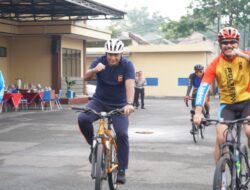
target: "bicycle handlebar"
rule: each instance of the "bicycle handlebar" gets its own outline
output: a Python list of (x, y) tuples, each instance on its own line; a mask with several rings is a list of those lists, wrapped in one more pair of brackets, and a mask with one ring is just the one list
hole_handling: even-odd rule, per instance
[(202, 121), (203, 124), (210, 125), (215, 125), (219, 123), (222, 124), (229, 125), (227, 126), (239, 123), (244, 124), (250, 124), (250, 118), (244, 118), (233, 120), (224, 120), (226, 121), (215, 119), (207, 119), (203, 118)]
[(115, 109), (110, 111), (111, 112), (100, 112), (100, 113), (96, 111), (95, 110), (88, 107), (73, 107), (70, 109), (75, 110), (78, 112), (91, 113), (92, 113), (96, 115), (101, 118), (101, 117), (105, 117), (107, 118), (112, 116), (113, 115), (119, 115), (124, 113), (124, 109), (123, 108), (119, 109)]
[(186, 99), (189, 100), (187, 101), (185, 101), (186, 107), (190, 107), (189, 106), (188, 102), (188, 101), (192, 101), (190, 100), (195, 100), (195, 98), (190, 98)]

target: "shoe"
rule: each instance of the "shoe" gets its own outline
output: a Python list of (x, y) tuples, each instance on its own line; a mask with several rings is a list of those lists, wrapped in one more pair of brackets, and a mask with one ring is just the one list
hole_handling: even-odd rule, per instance
[(208, 119), (210, 119), (210, 114), (205, 114), (205, 118)]
[(197, 129), (193, 130), (193, 127), (190, 131), (190, 135), (191, 133), (192, 135), (197, 133)]
[(194, 134), (193, 127), (190, 131), (190, 135), (191, 133), (193, 136), (193, 132)]
[(89, 148), (91, 149), (90, 152), (89, 157), (89, 161), (91, 165), (92, 162), (92, 157), (93, 151), (93, 147)]
[(145, 107), (141, 107), (141, 109), (147, 109)]
[(138, 109), (138, 107), (135, 108)]
[(121, 184), (125, 184), (126, 183), (126, 179), (125, 170), (121, 169), (119, 171), (118, 169), (117, 179), (117, 183)]

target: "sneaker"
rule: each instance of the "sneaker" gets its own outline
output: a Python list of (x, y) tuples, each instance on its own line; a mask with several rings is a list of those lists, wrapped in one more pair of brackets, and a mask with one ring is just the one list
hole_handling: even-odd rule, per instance
[(193, 130), (193, 128), (191, 128), (190, 133), (191, 135), (192, 133), (192, 135), (197, 133), (197, 129)]
[(92, 159), (93, 147), (89, 148), (91, 149), (90, 152), (89, 156), (89, 160), (90, 164), (92, 163)]
[(208, 119), (210, 119), (210, 114), (205, 114), (205, 118)]
[(117, 179), (117, 183), (121, 184), (125, 184), (126, 183), (126, 179), (125, 170), (120, 169), (119, 171), (118, 169)]

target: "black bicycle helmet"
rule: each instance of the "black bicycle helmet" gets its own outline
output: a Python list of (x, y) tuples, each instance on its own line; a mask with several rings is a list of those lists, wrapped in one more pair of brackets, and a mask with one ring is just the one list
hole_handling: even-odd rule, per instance
[(194, 66), (194, 70), (202, 71), (204, 68), (201, 64), (198, 64)]

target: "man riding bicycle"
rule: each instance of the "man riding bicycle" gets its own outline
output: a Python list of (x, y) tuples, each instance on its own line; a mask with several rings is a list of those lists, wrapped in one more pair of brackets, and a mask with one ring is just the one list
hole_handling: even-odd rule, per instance
[[(239, 113), (241, 118), (250, 117), (250, 64), (250, 52), (243, 52), (238, 49), (239, 45), (240, 35), (237, 29), (230, 27), (226, 27), (221, 29), (218, 35), (218, 40), (221, 50), (221, 54), (212, 61), (206, 70), (197, 94), (196, 101), (196, 105), (194, 118), (194, 122), (198, 125), (201, 123), (202, 117), (202, 107), (205, 101), (205, 97), (209, 90), (209, 88), (215, 78), (216, 78), (220, 92), (220, 106), (218, 115), (219, 119), (228, 120), (234, 120)], [(219, 146), (225, 142), (225, 133), (227, 126), (220, 124), (218, 124), (216, 131), (215, 158), (216, 163), (219, 159)], [(245, 131), (248, 138), (248, 146), (250, 147), (250, 125), (244, 125)]]
[[(195, 101), (197, 93), (197, 91), (200, 85), (202, 78), (204, 74), (204, 67), (202, 65), (198, 64), (194, 66), (194, 73), (190, 74), (189, 79), (188, 86), (187, 90), (186, 95), (184, 98), (185, 103), (188, 104), (188, 102), (191, 98), (192, 106), (192, 110), (196, 109), (195, 108)], [(205, 104), (206, 118), (209, 118), (209, 107), (210, 109), (209, 102), (209, 98), (207, 95), (207, 99), (205, 103)], [(193, 126), (190, 131), (191, 134), (193, 134)], [(190, 98), (190, 94), (191, 90), (192, 90), (192, 95)], [(193, 91), (192, 89), (193, 88)]]
[[(91, 80), (95, 75), (97, 79), (97, 84), (95, 93), (91, 101), (87, 105), (87, 107), (91, 108), (98, 112), (105, 111), (107, 112), (119, 108), (124, 108), (124, 115), (117, 115), (112, 117), (113, 124), (116, 134), (117, 138), (118, 152), (118, 162), (119, 167), (118, 170), (117, 183), (124, 184), (126, 180), (125, 171), (128, 167), (129, 153), (128, 128), (129, 123), (128, 119), (128, 115), (134, 111), (133, 103), (134, 95), (134, 88), (135, 74), (134, 67), (132, 62), (122, 56), (124, 48), (123, 42), (117, 39), (109, 39), (105, 44), (105, 49), (106, 55), (98, 58), (91, 64), (85, 75), (85, 80)], [(99, 118), (93, 114), (81, 113), (78, 118), (78, 123), (81, 131), (88, 143), (91, 147), (91, 151), (89, 159), (91, 160), (92, 150), (93, 152), (92, 146), (94, 134), (93, 127), (92, 123)]]

